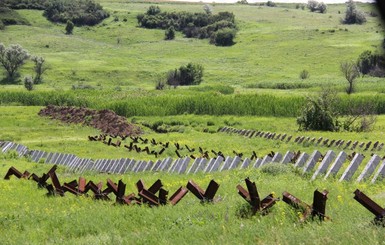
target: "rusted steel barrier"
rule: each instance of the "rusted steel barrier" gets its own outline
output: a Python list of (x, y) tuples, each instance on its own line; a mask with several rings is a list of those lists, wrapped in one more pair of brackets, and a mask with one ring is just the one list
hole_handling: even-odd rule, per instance
[(12, 166), (13, 167), (10, 167), (6, 174), (4, 178), (5, 180), (9, 180), (12, 175), (13, 175), (20, 179), (20, 178), (27, 179), (30, 175), (31, 174), (27, 171), (24, 171), (24, 173), (22, 173), (16, 169), (16, 168)]
[(252, 206), (253, 215), (254, 214), (259, 211), (263, 213), (267, 213), (268, 209), (272, 207), (276, 202), (278, 199), (274, 198), (273, 192), (267, 196), (262, 200), (260, 200), (260, 199), (255, 182), (251, 182), (248, 176), (245, 180), (248, 191), (245, 190), (241, 185), (237, 185), (238, 193), (241, 196)]
[(195, 183), (191, 180), (189, 180), (187, 186), (186, 186), (189, 191), (191, 192), (199, 199), (203, 202), (212, 202), (217, 191), (219, 187), (219, 184), (213, 180), (211, 180), (206, 190), (207, 191), (204, 191)]
[(373, 223), (378, 224), (385, 226), (385, 218), (384, 220), (385, 214), (385, 209), (380, 206), (375, 202), (358, 189), (357, 188), (354, 192), (355, 195), (354, 198), (357, 201), (372, 213), (376, 216), (375, 217), (373, 221)]
[(329, 220), (330, 218), (325, 215), (326, 205), (326, 203), (328, 191), (324, 190), (323, 192), (318, 192), (320, 191), (316, 190), (314, 192), (313, 200), (313, 204), (309, 205), (298, 198), (287, 192), (283, 192), (283, 198), (282, 200), (293, 207), (298, 210), (302, 213), (300, 220), (302, 222), (306, 220), (310, 215), (314, 221), (314, 216), (318, 216), (320, 221)]

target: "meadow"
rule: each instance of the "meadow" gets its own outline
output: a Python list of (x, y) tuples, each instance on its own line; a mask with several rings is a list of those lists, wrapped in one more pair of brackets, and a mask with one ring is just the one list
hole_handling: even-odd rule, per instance
[[(155, 157), (106, 146), (102, 143), (88, 141), (87, 136), (100, 134), (96, 129), (80, 125), (66, 124), (38, 116), (39, 110), (48, 104), (89, 107), (95, 109), (110, 109), (142, 127), (144, 137), (221, 151), (227, 156), (236, 151), (250, 155), (254, 150), (259, 157), (271, 152), (300, 151), (310, 153), (316, 149), (324, 154), (329, 149), (340, 151), (335, 147), (327, 147), (267, 140), (217, 132), (223, 126), (288, 134), (298, 136), (320, 137), (365, 142), (383, 141), (385, 124), (384, 78), (360, 77), (357, 82), (356, 93), (349, 96), (344, 93), (346, 82), (339, 69), (341, 61), (354, 60), (365, 50), (380, 51), (384, 35), (382, 22), (368, 13), (377, 11), (369, 4), (357, 4), (365, 12), (368, 20), (364, 25), (341, 25), (345, 9), (343, 4), (329, 5), (326, 14), (312, 13), (308, 10), (296, 9), (296, 4), (280, 4), (274, 8), (255, 5), (211, 4), (215, 12), (225, 11), (234, 12), (239, 29), (234, 46), (217, 48), (206, 40), (188, 39), (178, 33), (175, 40), (165, 42), (163, 30), (144, 29), (137, 26), (136, 15), (144, 12), (152, 4), (156, 4), (164, 11), (203, 11), (203, 3), (183, 3), (97, 0), (112, 15), (100, 24), (92, 27), (75, 27), (73, 35), (65, 35), (65, 25), (51, 23), (42, 16), (42, 10), (16, 10), (30, 25), (11, 25), (0, 31), (0, 41), (6, 45), (18, 43), (32, 54), (44, 57), (50, 68), (33, 91), (28, 91), (20, 84), (0, 84), (0, 141), (11, 141), (26, 145), (30, 149), (67, 153), (89, 158), (129, 158), (155, 161)], [(338, 182), (338, 176), (324, 181), (320, 178), (313, 181), (290, 165), (190, 175), (169, 174), (164, 172), (117, 175), (88, 172), (84, 173), (85, 179), (105, 182), (108, 177), (116, 182), (121, 178), (127, 185), (126, 193), (136, 192), (135, 184), (140, 178), (149, 184), (160, 178), (171, 193), (191, 179), (205, 187), (212, 178), (219, 183), (218, 202), (203, 205), (190, 193), (175, 206), (149, 207), (145, 205), (123, 206), (115, 205), (113, 201), (96, 201), (84, 196), (47, 197), (45, 189), (39, 189), (33, 181), (13, 179), (6, 181), (1, 178), (11, 166), (41, 175), (52, 166), (34, 162), (27, 158), (18, 158), (13, 152), (0, 155), (0, 244), (171, 244), (376, 244), (384, 244), (385, 239), (383, 227), (371, 224), (373, 215), (353, 199), (353, 191), (358, 188), (382, 206), (385, 200), (383, 180), (374, 183)], [(369, 132), (343, 132), (298, 131), (296, 119), (308, 96), (314, 96), (325, 87), (338, 91), (341, 101), (338, 109), (343, 113), (354, 104), (372, 103), (379, 114), (375, 127)], [(243, 184), (246, 177), (256, 182), (260, 194), (264, 196), (273, 191), (278, 198), (284, 190), (311, 204), (314, 189), (329, 191), (326, 213), (332, 220), (324, 222), (310, 221), (303, 223), (299, 222), (299, 213), (280, 200), (267, 216), (242, 217), (247, 203), (237, 194), (236, 185)], [(170, 88), (155, 91), (155, 82), (158, 77), (189, 62), (201, 63), (204, 67), (204, 82), (198, 86)], [(79, 174), (59, 166), (58, 175), (62, 182), (78, 179)], [(22, 76), (31, 75), (33, 63), (28, 61), (21, 70)], [(150, 128), (154, 125), (162, 125), (169, 132), (157, 133)], [(310, 78), (303, 80), (298, 77), (303, 69), (309, 70)], [(372, 153), (384, 156), (383, 151), (363, 152), (367, 161)], [(164, 156), (175, 156), (173, 150), (166, 150)], [(348, 155), (354, 151), (347, 149)]]

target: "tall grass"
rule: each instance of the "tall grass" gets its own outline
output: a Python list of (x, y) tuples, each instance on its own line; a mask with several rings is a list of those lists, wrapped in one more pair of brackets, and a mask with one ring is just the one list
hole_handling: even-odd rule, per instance
[[(289, 117), (295, 117), (299, 115), (300, 111), (306, 100), (304, 96), (298, 95), (276, 95), (261, 93), (263, 94), (247, 94), (225, 95), (214, 92), (198, 92), (194, 94), (188, 92), (177, 94), (168, 92), (164, 93), (148, 93), (140, 94), (123, 92), (107, 91), (93, 91), (64, 91), (60, 92), (48, 91), (35, 91), (31, 92), (23, 91), (0, 91), (0, 104), (6, 105), (11, 104), (34, 106), (45, 106), (50, 104), (62, 106), (86, 106), (96, 109), (111, 109), (120, 115), (128, 117), (137, 116), (164, 116), (188, 114), (207, 115), (262, 116)], [(359, 94), (355, 95), (340, 95), (340, 102), (337, 109), (344, 115), (353, 107), (370, 105), (374, 107), (376, 113), (381, 114), (385, 114), (385, 97), (378, 94), (373, 95), (369, 94)]]

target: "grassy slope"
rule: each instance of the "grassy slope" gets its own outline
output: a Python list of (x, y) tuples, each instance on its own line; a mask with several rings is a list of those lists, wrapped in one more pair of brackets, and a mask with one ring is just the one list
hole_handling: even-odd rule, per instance
[[(341, 61), (355, 59), (364, 49), (376, 50), (380, 44), (383, 36), (376, 18), (370, 17), (365, 25), (341, 25), (340, 20), (343, 16), (345, 5), (330, 5), (327, 14), (320, 14), (294, 9), (294, 4), (288, 7), (274, 8), (238, 5), (214, 5), (214, 12), (227, 11), (234, 12), (240, 27), (236, 46), (222, 48), (209, 45), (207, 40), (184, 39), (180, 34), (174, 41), (163, 41), (164, 32), (160, 30), (148, 30), (136, 27), (136, 15), (148, 9), (149, 3), (123, 3), (116, 1), (102, 1), (103, 6), (111, 12), (111, 17), (98, 26), (75, 28), (74, 35), (70, 36), (64, 35), (64, 26), (49, 23), (41, 15), (42, 11), (17, 11), (30, 21), (32, 26), (13, 26), (0, 33), (0, 38), (5, 44), (19, 43), (33, 54), (41, 55), (46, 58), (52, 69), (47, 72), (45, 88), (66, 87), (80, 83), (101, 87), (139, 87), (152, 89), (155, 78), (160, 74), (190, 62), (202, 63), (205, 67), (205, 81), (210, 84), (217, 83), (239, 86), (272, 83), (287, 83), (300, 82), (298, 78), (299, 72), (304, 69), (309, 70), (311, 78), (305, 82), (317, 86), (328, 84), (339, 84), (341, 80), (339, 65)], [(159, 4), (163, 11), (203, 11), (201, 4), (165, 4)], [(30, 69), (31, 63), (23, 69), (23, 74), (31, 73)], [(375, 82), (379, 80), (365, 78), (364, 82)], [(115, 16), (120, 17), (118, 22), (113, 21)], [(367, 4), (363, 9), (369, 11)], [(364, 88), (372, 90), (369, 85)], [(122, 21), (126, 18), (127, 22)]]

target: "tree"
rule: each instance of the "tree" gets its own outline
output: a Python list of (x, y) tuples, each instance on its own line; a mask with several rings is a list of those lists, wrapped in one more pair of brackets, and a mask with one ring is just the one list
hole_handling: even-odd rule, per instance
[(357, 7), (354, 1), (353, 0), (349, 0), (347, 3), (346, 14), (345, 12), (345, 17), (342, 22), (345, 24), (362, 24), (366, 22), (366, 18), (363, 12), (357, 9)]
[(65, 28), (66, 32), (67, 35), (71, 35), (73, 34), (74, 24), (72, 21), (68, 20)]
[(354, 86), (356, 78), (359, 77), (360, 73), (358, 68), (355, 62), (351, 62), (345, 61), (340, 64), (340, 69), (344, 76), (348, 82), (348, 86), (346, 90), (347, 94), (350, 94), (354, 92)]
[(19, 69), (25, 62), (30, 56), (27, 50), (23, 49), (20, 45), (16, 44), (12, 44), (7, 49), (4, 44), (0, 42), (0, 62), (1, 64), (5, 69), (7, 73), (7, 76), (10, 81), (14, 80), (18, 74), (19, 73), (17, 73)]
[(180, 85), (198, 85), (202, 82), (203, 72), (203, 66), (199, 64), (189, 63), (185, 66), (181, 66), (179, 69), (180, 75)]
[(32, 55), (31, 59), (34, 63), (34, 65), (33, 70), (34, 70), (36, 75), (35, 76), (33, 80), (34, 84), (40, 84), (42, 81), (42, 76), (48, 68), (45, 64), (45, 60), (43, 57), (33, 56)]
[(319, 3), (318, 7), (318, 11), (321, 13), (326, 13), (327, 11), (327, 5), (325, 3), (321, 2), (322, 3)]
[(165, 40), (173, 40), (175, 37), (175, 30), (173, 26), (169, 27), (165, 32)]
[(318, 10), (318, 2), (313, 0), (309, 0), (307, 4), (307, 6), (311, 12), (314, 12)]

